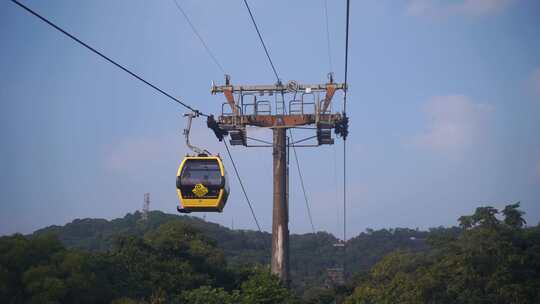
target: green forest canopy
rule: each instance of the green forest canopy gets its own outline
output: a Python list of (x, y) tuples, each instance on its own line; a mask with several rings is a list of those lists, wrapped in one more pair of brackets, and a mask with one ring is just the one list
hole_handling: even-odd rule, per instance
[(408, 229), (368, 230), (347, 242), (347, 283), (343, 286), (337, 286), (327, 279), (326, 269), (340, 264), (341, 260), (333, 244), (339, 240), (329, 234), (322, 233), (291, 236), (291, 250), (293, 289), (288, 289), (268, 271), (270, 235), (266, 233), (233, 230), (195, 218), (152, 212), (147, 221), (141, 221), (140, 213), (130, 214), (123, 218), (110, 221), (92, 219), (76, 220), (62, 227), (54, 226), (40, 230), (30, 236), (16, 235), (0, 238), (0, 303), (272, 303), (391, 303), (540, 303), (540, 227), (526, 227), (519, 203), (506, 206), (498, 217), (499, 210), (491, 207), (479, 207), (474, 214), (459, 218), (460, 227), (440, 228), (423, 231)]

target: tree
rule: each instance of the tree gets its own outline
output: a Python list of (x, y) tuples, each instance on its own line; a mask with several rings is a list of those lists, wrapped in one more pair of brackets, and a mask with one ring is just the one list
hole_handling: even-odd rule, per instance
[[(432, 248), (428, 253), (408, 252), (395, 252), (386, 256), (371, 269), (368, 277), (359, 283), (351, 296), (347, 299), (347, 303), (483, 303), (505, 304), (510, 303), (529, 304), (540, 303), (540, 228), (526, 229), (519, 226), (520, 220), (510, 222), (518, 225), (503, 224), (494, 217), (499, 211), (491, 207), (479, 207), (473, 216), (460, 218), (461, 223), (468, 224), (467, 218), (472, 219), (473, 224), (467, 229), (461, 229), (456, 237), (436, 237), (436, 242), (430, 242)], [(516, 206), (510, 205), (507, 210), (512, 215), (524, 215)]]
[(202, 286), (202, 287), (188, 291), (184, 293), (183, 298), (186, 304), (235, 304), (239, 302), (239, 291), (234, 291), (231, 293), (226, 292), (223, 288), (213, 288), (209, 286)]
[(289, 303), (296, 303), (299, 301), (293, 295), (282, 283), (278, 278), (265, 269), (255, 268), (253, 275), (241, 285), (241, 296), (240, 303), (247, 304), (266, 304)]
[(476, 225), (481, 225), (493, 227), (497, 226), (499, 224), (499, 220), (496, 218), (496, 214), (498, 214), (498, 210), (490, 206), (486, 206), (484, 207), (480, 207), (476, 208), (475, 212), (472, 216), (473, 224)]
[(473, 227), (473, 217), (471, 216), (462, 216), (458, 218), (459, 226), (463, 229), (469, 229)]
[(111, 304), (146, 304), (145, 302), (125, 297), (121, 297), (123, 298), (119, 298), (112, 301)]
[(520, 202), (517, 202), (517, 203), (505, 206), (505, 207), (502, 212), (505, 218), (504, 219), (504, 223), (509, 226), (513, 228), (522, 228), (526, 223), (526, 222), (523, 218), (524, 212), (518, 209), (520, 206)]

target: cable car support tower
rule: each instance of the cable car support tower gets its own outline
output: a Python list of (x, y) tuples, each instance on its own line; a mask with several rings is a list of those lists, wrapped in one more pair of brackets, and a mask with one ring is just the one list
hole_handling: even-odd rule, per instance
[[(212, 129), (221, 142), (228, 133), (231, 137), (230, 145), (242, 145), (246, 147), (273, 147), (273, 210), (271, 271), (287, 283), (289, 279), (289, 242), (288, 219), (288, 169), (287, 148), (292, 147), (314, 147), (334, 144), (331, 130), (344, 139), (344, 181), (345, 181), (346, 156), (345, 141), (348, 134), (348, 119), (346, 115), (347, 89), (348, 36), (349, 30), (349, 0), (347, 0), (346, 42), (345, 53), (345, 83), (334, 83), (331, 73), (329, 76), (329, 82), (322, 84), (300, 84), (292, 80), (284, 85), (280, 80), (248, 4), (246, 0), (244, 2), (278, 83), (267, 85), (232, 85), (229, 76), (225, 76), (225, 84), (220, 86), (212, 85), (211, 94), (224, 94), (226, 101), (222, 106), (221, 114), (216, 122), (214, 116), (203, 113), (157, 86), (73, 35), (17, 0), (10, 0), (15, 4), (30, 13), (61, 33), (144, 84), (158, 92), (173, 102), (193, 112), (188, 115), (188, 128), (184, 133), (187, 145), (197, 153), (205, 151), (189, 144), (189, 128), (192, 117), (206, 116), (208, 127)], [(253, 145), (248, 140), (255, 140), (247, 136), (246, 126), (253, 126), (273, 129), (273, 143), (263, 142), (268, 145)], [(317, 133), (313, 136), (292, 142), (287, 141), (286, 130), (300, 127), (311, 125)], [(338, 90), (344, 91), (343, 113), (332, 112), (332, 99)], [(344, 241), (346, 241), (345, 221), (346, 183), (344, 182)], [(216, 64), (223, 70), (198, 33), (196, 33)], [(237, 175), (238, 173), (231, 156), (231, 161)], [(255, 220), (260, 231), (259, 225), (254, 215)], [(313, 140), (311, 144), (304, 143)], [(195, 32), (193, 25), (188, 21)], [(244, 193), (242, 182), (239, 178)], [(251, 207), (246, 194), (246, 199)]]
[[(232, 85), (229, 75), (225, 75), (225, 85), (212, 85), (211, 94), (224, 94), (226, 101), (222, 105), (221, 113), (216, 122), (213, 117), (208, 117), (208, 126), (215, 131), (217, 137), (222, 139), (224, 134), (230, 134), (230, 144), (248, 147), (273, 147), (273, 199), (271, 271), (286, 283), (290, 281), (289, 270), (288, 188), (287, 147), (314, 147), (333, 144), (332, 129), (341, 137), (347, 137), (348, 119), (344, 113), (332, 113), (332, 98), (337, 91), (343, 91), (347, 89), (345, 83), (334, 83), (330, 73), (328, 82), (321, 84), (302, 84), (292, 81), (284, 85), (280, 82), (269, 85)], [(272, 129), (273, 139), (271, 143), (253, 139), (247, 135), (247, 126), (252, 126)], [(315, 131), (315, 135), (289, 143), (286, 134), (288, 129), (301, 127), (309, 126)], [(253, 140), (266, 143), (266, 145), (252, 144)]]

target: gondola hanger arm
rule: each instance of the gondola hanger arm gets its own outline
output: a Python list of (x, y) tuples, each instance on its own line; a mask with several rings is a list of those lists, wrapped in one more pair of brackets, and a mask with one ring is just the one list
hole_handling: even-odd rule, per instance
[(202, 149), (198, 147), (191, 144), (190, 141), (189, 137), (191, 128), (192, 120), (194, 117), (198, 117), (200, 113), (196, 112), (190, 112), (192, 113), (187, 113), (183, 115), (188, 118), (187, 119), (187, 125), (183, 132), (186, 142), (186, 146), (191, 150), (198, 155), (210, 155), (211, 153), (205, 149)]

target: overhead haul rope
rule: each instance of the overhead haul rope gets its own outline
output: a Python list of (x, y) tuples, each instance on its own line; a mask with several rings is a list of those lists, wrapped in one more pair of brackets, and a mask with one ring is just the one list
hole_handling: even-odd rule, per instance
[[(197, 114), (207, 117), (209, 117), (209, 115), (202, 112), (185, 103), (146, 80), (115, 61), (73, 35), (68, 32), (33, 10), (16, 0), (10, 0), (25, 10), (60, 32), (86, 48), (122, 70), (138, 80), (142, 82), (175, 102)], [(256, 218), (244, 188), (232, 157), (225, 142), (230, 158), (245, 195), (258, 228), (260, 232), (261, 230), (260, 226)], [(220, 66), (217, 60), (216, 63)]]
[(191, 21), (187, 14), (178, 2), (177, 0), (174, 0), (174, 3), (177, 8), (182, 14), (190, 26), (193, 32), (197, 37), (205, 49), (206, 51), (213, 61), (221, 71), (225, 74), (227, 74), (226, 73), (223, 67), (219, 62), (216, 57), (205, 42), (201, 35), (199, 33), (194, 25)]
[[(346, 243), (347, 239), (346, 230), (346, 222), (347, 218), (346, 213), (346, 194), (347, 189), (346, 168), (347, 168), (346, 161), (346, 135), (343, 138), (343, 213), (343, 240), (344, 244), (343, 257), (343, 270), (345, 273), (346, 257)], [(347, 0), (346, 5), (346, 28), (345, 51), (345, 63), (344, 80), (345, 84), (344, 101), (343, 112), (346, 116), (347, 93), (348, 91), (348, 81), (347, 83), (348, 75), (348, 59), (349, 37), (349, 24), (350, 0)]]
[[(313, 233), (316, 233), (315, 226), (314, 228), (313, 220), (310, 207), (307, 196), (304, 184), (303, 176), (301, 171), (299, 162), (295, 146), (293, 144), (292, 146), (294, 155), (297, 169), (299, 176), (301, 187), (302, 189), (305, 202), (308, 215)], [(290, 135), (292, 140), (293, 140), (292, 133), (290, 129), (289, 128)]]
[[(279, 83), (281, 82), (276, 69), (271, 58), (267, 47), (261, 34), (252, 12), (247, 1), (248, 0), (244, 0), (244, 4), (248, 11), (252, 22), (258, 35), (259, 39), (267, 57), (270, 65), (273, 71), (277, 81)], [(308, 200), (307, 195), (304, 184), (302, 172), (301, 171), (296, 149), (293, 144), (293, 151), (295, 158), (296, 165), (298, 172), (301, 186), (303, 193), (307, 211), (313, 233), (316, 233), (315, 229)], [(294, 141), (292, 132), (289, 128), (289, 134), (292, 140)], [(284, 93), (282, 90), (281, 94), (284, 101)]]
[[(219, 62), (214, 54), (210, 49), (202, 37), (197, 30), (195, 26), (191, 21), (187, 13), (183, 9), (180, 5), (177, 0), (173, 0), (177, 8), (182, 14), (186, 20), (189, 24), (193, 32), (197, 37), (205, 49), (207, 53), (211, 58), (218, 68), (225, 74), (226, 73), (223, 67)], [(254, 221), (259, 231), (259, 232), (263, 232), (260, 225), (255, 214), (253, 207), (245, 189), (244, 185), (237, 168), (231, 152), (225, 139), (223, 140), (227, 153), (235, 172), (235, 174), (238, 180), (245, 198), (250, 210)]]
[(242, 181), (239, 174), (236, 166), (229, 149), (228, 145), (225, 140), (223, 142), (226, 148), (229, 157), (232, 164), (238, 180), (241, 187), (246, 200), (249, 206), (251, 213), (259, 231), (262, 232), (261, 228), (255, 214), (250, 201), (248, 197)]
[[(298, 174), (299, 176), (300, 183), (302, 190), (306, 207), (307, 212), (312, 230), (312, 231), (315, 235), (316, 231), (313, 222), (310, 205), (308, 201), (307, 193), (305, 189), (304, 181), (302, 173), (300, 167), (299, 160), (297, 154), (295, 145), (292, 145), (293, 151), (294, 156)], [(292, 131), (293, 130), (289, 129), (289, 134), (290, 136), (292, 141), (294, 141)], [(296, 97), (297, 92), (295, 91), (293, 99), (293, 101)]]
[(207, 117), (210, 115), (203, 113), (161, 89), (155, 85), (144, 79), (140, 76), (131, 71), (124, 66), (118, 63), (93, 47), (71, 34), (66, 31), (28, 7), (16, 0), (11, 0), (11, 1), (27, 11), (63, 34), (86, 48), (122, 70), (138, 80), (142, 82), (175, 102), (188, 109), (203, 116)]
[[(333, 74), (332, 56), (331, 47), (331, 43), (329, 26), (328, 9), (328, 1), (324, 0), (324, 12), (326, 29), (326, 33), (327, 51), (328, 61), (329, 75), (332, 76)], [(337, 174), (336, 146), (332, 144), (333, 156), (333, 169), (334, 169), (333, 173), (335, 196), (338, 197)], [(336, 208), (336, 231), (339, 231), (339, 208)]]
[(258, 27), (251, 10), (247, 0), (244, 0), (245, 7), (246, 7), (248, 11), (251, 18), (251, 20), (255, 28), (258, 35), (260, 41), (263, 47), (274, 74), (279, 84), (280, 80), (278, 74), (271, 58), (269, 54), (269, 52), (263, 39)]
[(328, 7), (327, 0), (324, 0), (324, 7), (326, 26), (326, 31), (327, 45), (328, 61), (330, 73), (334, 72), (333, 71), (331, 55), (331, 48), (330, 37), (329, 26), (328, 11)]

